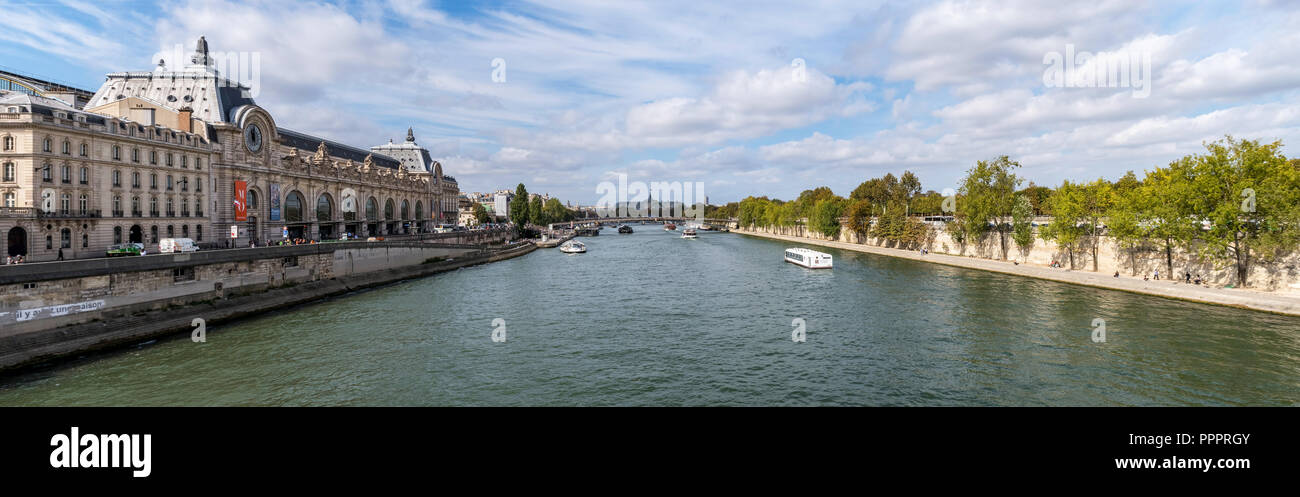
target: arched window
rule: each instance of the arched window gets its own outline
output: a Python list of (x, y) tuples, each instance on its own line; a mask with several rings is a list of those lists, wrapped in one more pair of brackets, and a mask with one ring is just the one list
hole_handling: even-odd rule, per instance
[(173, 238), (175, 235), (175, 230), (173, 225), (168, 225), (166, 230), (168, 239), (169, 238)]
[(112, 159), (119, 161), (121, 160), (121, 150), (120, 146), (114, 145), (112, 149)]
[[(249, 211), (255, 211), (259, 207), (258, 196), (257, 191), (249, 189), (247, 193), (248, 199), (247, 198), (248, 206)], [(201, 192), (201, 186), (202, 182), (201, 179), (196, 181), (196, 192)]]
[(151, 226), (150, 230), (151, 238), (151, 243), (158, 243), (159, 239), (159, 231), (157, 226)]
[(201, 196), (196, 196), (195, 201), (195, 217), (203, 217), (203, 205)]
[(415, 205), (415, 220), (423, 220), (424, 215), (423, 210), (423, 206), (421, 201), (417, 201)]
[(82, 215), (86, 214), (88, 207), (88, 196), (85, 194), (81, 194), (79, 197), (79, 210)]
[(15, 181), (16, 172), (14, 164), (8, 162), (3, 164), (3, 181), (10, 182)]
[(136, 196), (132, 198), (132, 215), (136, 217), (140, 217), (142, 215), (140, 201), (140, 197)]
[(63, 164), (61, 167), (61, 179), (63, 183), (71, 183), (72, 178), (71, 175), (71, 167), (67, 164)]
[(53, 178), (52, 165), (46, 163), (42, 169), (42, 180), (45, 182), (52, 182)]
[(121, 187), (121, 174), (120, 170), (114, 170), (112, 173), (112, 186), (117, 187)]
[(132, 175), (133, 180), (132, 182), (133, 188), (141, 188), (140, 173), (138, 172), (133, 172)]
[[(195, 182), (195, 192), (202, 192), (203, 190), (202, 186), (203, 184), (202, 177), (196, 177)], [(255, 193), (251, 191), (248, 193), (252, 194)]]
[(88, 184), (88, 168), (84, 166), (80, 168), (79, 180), (80, 184)]
[(367, 202), (365, 212), (366, 220), (371, 221), (377, 220), (378, 212), (378, 208), (376, 199), (374, 197), (370, 197)]
[(83, 157), (87, 157), (88, 155), (88, 145), (84, 143), (80, 145), (80, 156)]
[(82, 237), (82, 248), (88, 248), (88, 234), (83, 232)]
[(153, 217), (159, 217), (158, 203), (158, 199), (156, 196), (152, 196), (150, 203), (150, 215)]
[(43, 151), (47, 153), (52, 153), (52, 140), (49, 138), (45, 138), (43, 141)]
[(71, 230), (68, 228), (63, 228), (61, 231), (61, 248), (71, 248)]
[(60, 205), (61, 207), (61, 211), (66, 214), (71, 212), (71, 206), (70, 202), (71, 198), (70, 194), (64, 192), (61, 196), (61, 201)]
[(140, 160), (139, 153), (139, 149), (137, 148), (132, 148), (131, 160), (138, 163)]
[(123, 232), (122, 227), (118, 226), (114, 227), (113, 244), (119, 244), (123, 243)]
[(151, 173), (150, 176), (151, 180), (151, 184), (150, 188), (153, 189), (157, 189), (158, 187), (158, 177), (156, 173)]
[(182, 225), (182, 237), (185, 238), (189, 238), (189, 225)]
[(11, 136), (5, 136), (3, 139), (3, 150), (10, 151), (14, 150), (14, 146), (15, 142), (14, 138)]
[(332, 219), (332, 213), (333, 209), (332, 200), (328, 193), (322, 193), (318, 199), (316, 210), (316, 217), (318, 221), (328, 221)]
[(290, 222), (301, 222), (303, 219), (303, 206), (304, 202), (301, 195), (296, 191), (291, 193), (285, 198), (284, 211), (284, 220)]
[(401, 206), (401, 219), (409, 219), (409, 203), (407, 200), (403, 200)]
[(203, 226), (201, 225), (196, 225), (195, 228), (196, 233), (195, 240), (198, 241), (202, 241), (203, 235)]
[(63, 142), (62, 149), (62, 153), (65, 155), (71, 155), (71, 145), (70, 141), (66, 140)]
[(392, 199), (387, 199), (385, 206), (385, 219), (389, 220), (393, 219), (395, 212), (394, 213), (395, 208), (394, 203)]
[(116, 194), (113, 198), (113, 206), (114, 216), (120, 217), (122, 215), (121, 196)]
[(168, 196), (166, 200), (166, 215), (169, 217), (174, 217), (175, 215), (174, 203), (172, 197)]
[(156, 165), (157, 163), (157, 152), (156, 150), (152, 150), (151, 152), (150, 150), (150, 161), (149, 159), (150, 164)]

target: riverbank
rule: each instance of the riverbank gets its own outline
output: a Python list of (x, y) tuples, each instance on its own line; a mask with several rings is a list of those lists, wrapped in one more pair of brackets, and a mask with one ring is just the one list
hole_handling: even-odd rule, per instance
[(1169, 280), (1149, 281), (1124, 275), (1118, 278), (1108, 275), (1084, 271), (1025, 264), (1016, 265), (1009, 261), (929, 253), (923, 255), (918, 251), (766, 233), (737, 229), (733, 233), (807, 244), (972, 269), (982, 270), (1054, 281), (1202, 303), (1247, 309), (1300, 317), (1300, 296), (1261, 292), (1244, 289), (1234, 289), (1199, 286)]
[(20, 368), (68, 356), (126, 345), (165, 336), (194, 330), (194, 319), (202, 319), (206, 326), (260, 314), (364, 289), (432, 275), (471, 266), (504, 260), (524, 255), (536, 249), (532, 243), (519, 243), (492, 249), (480, 249), (450, 258), (440, 257), (413, 264), (375, 270), (341, 273), (330, 278), (308, 279), (297, 281), (281, 278), (276, 286), (263, 284), (229, 288), (219, 285), (213, 291), (193, 297), (194, 301), (146, 308), (126, 307), (100, 319), (61, 327), (0, 336), (0, 371)]

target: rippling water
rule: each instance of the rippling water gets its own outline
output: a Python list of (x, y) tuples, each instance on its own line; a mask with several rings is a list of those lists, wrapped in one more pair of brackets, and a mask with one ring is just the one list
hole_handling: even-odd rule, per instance
[[(522, 257), (363, 292), (209, 329), (207, 344), (180, 337), (4, 379), (0, 405), (1292, 405), (1300, 401), (1300, 319), (821, 248), (836, 255), (835, 270), (810, 271), (781, 262), (783, 242), (706, 231), (691, 241), (648, 224), (625, 236), (606, 229), (600, 237), (585, 239), (590, 252), (573, 256), (547, 248)], [(1097, 344), (1090, 339), (1094, 317), (1106, 320), (1107, 343)], [(794, 318), (807, 320), (807, 342), (790, 340)], [(491, 341), (495, 318), (505, 319), (507, 342)]]

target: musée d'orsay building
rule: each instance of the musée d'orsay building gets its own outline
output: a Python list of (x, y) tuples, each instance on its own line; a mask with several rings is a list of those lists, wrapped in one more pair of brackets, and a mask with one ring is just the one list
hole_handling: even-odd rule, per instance
[(177, 71), (161, 66), (154, 71), (112, 73), (95, 93), (8, 73), (0, 73), (0, 198), (0, 224), (9, 256), (23, 255), (33, 261), (103, 256), (110, 244), (143, 243), (148, 253), (156, 253), (161, 238), (190, 238), (203, 245), (218, 246), (274, 243), (285, 238), (332, 240), (348, 234), (359, 237), (399, 235), (430, 231), (437, 224), (456, 224), (458, 185), (408, 132), (404, 142), (362, 149), (278, 127), (273, 115), (249, 98), (247, 89), (223, 77), (216, 69), (202, 37), (190, 61)]

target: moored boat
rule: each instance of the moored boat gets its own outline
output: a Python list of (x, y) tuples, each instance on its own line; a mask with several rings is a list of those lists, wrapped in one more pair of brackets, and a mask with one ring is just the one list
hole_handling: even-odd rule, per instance
[(560, 246), (560, 251), (566, 253), (572, 254), (579, 253), (586, 253), (586, 247), (584, 243), (574, 240), (569, 240)]
[(664, 227), (665, 231), (675, 231), (677, 227), (676, 226), (676, 225), (670, 222), (665, 222)]
[(618, 228), (618, 233), (623, 234), (629, 234), (633, 233), (633, 228), (627, 225), (620, 225)]
[(787, 248), (784, 254), (784, 260), (809, 269), (832, 268), (832, 255), (805, 248)]

